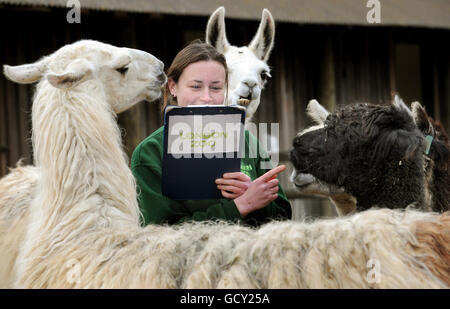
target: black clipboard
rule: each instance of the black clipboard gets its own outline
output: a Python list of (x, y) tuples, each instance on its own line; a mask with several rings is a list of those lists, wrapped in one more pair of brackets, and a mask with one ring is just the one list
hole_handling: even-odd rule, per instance
[[(199, 105), (186, 107), (170, 106), (166, 107), (164, 114), (164, 140), (162, 170), (162, 194), (172, 199), (183, 200), (195, 200), (224, 198), (217, 188), (215, 180), (227, 172), (240, 172), (241, 159), (245, 144), (244, 133), (245, 109), (239, 106), (209, 105), (211, 106)], [(229, 123), (233, 129), (228, 131), (225, 122)], [(233, 147), (228, 147), (231, 143)], [(221, 126), (224, 130), (220, 131)]]

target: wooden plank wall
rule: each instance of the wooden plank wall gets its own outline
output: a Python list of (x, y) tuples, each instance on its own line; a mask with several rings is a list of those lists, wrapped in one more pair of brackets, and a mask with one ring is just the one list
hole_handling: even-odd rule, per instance
[[(292, 139), (298, 131), (310, 125), (305, 113), (307, 102), (316, 97), (331, 109), (338, 106), (357, 102), (388, 103), (395, 87), (392, 51), (395, 43), (405, 41), (418, 43), (423, 50), (422, 57), (424, 88), (424, 98), (428, 111), (439, 116), (449, 131), (450, 127), (450, 111), (449, 78), (450, 64), (449, 31), (426, 29), (411, 29), (307, 25), (277, 23), (275, 44), (269, 64), (272, 68), (272, 77), (263, 93), (259, 109), (254, 119), (256, 123), (280, 123), (279, 147), (281, 163), (288, 163), (288, 168), (281, 180), (294, 205), (295, 218), (300, 219), (306, 216), (334, 216), (335, 212), (329, 203), (315, 198), (299, 197), (288, 178), (292, 168), (287, 161), (287, 153), (291, 148)], [(82, 11), (80, 24), (68, 24), (65, 19), (67, 11), (62, 9), (1, 8), (0, 16), (0, 66), (6, 63), (12, 65), (32, 62), (66, 44), (81, 39), (95, 39), (119, 46), (133, 47), (148, 51), (160, 59), (168, 66), (177, 52), (190, 40), (203, 37), (207, 18), (135, 14), (92, 11)], [(27, 165), (32, 162), (30, 122), (30, 109), (33, 92), (33, 87), (15, 84), (5, 79), (3, 74), (0, 78), (0, 176), (6, 175), (8, 167), (13, 167), (21, 157)], [(151, 104), (142, 102), (129, 111), (119, 116), (119, 124), (123, 127), (124, 143), (129, 157), (138, 143), (162, 124), (159, 101)], [(229, 42), (235, 45), (242, 45), (250, 42), (258, 26), (258, 22), (227, 19), (226, 24)]]

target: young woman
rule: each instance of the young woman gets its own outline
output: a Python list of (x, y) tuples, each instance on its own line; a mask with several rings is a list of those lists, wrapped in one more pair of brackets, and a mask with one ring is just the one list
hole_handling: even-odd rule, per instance
[[(174, 224), (192, 220), (198, 221), (218, 219), (235, 222), (240, 222), (255, 226), (272, 219), (291, 219), (291, 207), (279, 184), (276, 175), (284, 170), (285, 166), (279, 166), (269, 171), (260, 168), (262, 160), (259, 156), (259, 141), (250, 133), (245, 130), (245, 141), (246, 147), (256, 147), (258, 158), (248, 158), (248, 155), (241, 159), (241, 172), (223, 174), (223, 178), (216, 180), (217, 188), (222, 191), (223, 199), (209, 200), (172, 200), (162, 195), (161, 190), (162, 159), (163, 149), (163, 126), (141, 142), (133, 152), (131, 165), (132, 171), (137, 181), (139, 197), (139, 204), (144, 217), (144, 224)], [(179, 52), (168, 70), (168, 82), (165, 88), (164, 97), (164, 106), (171, 104), (180, 106), (197, 105), (219, 105), (224, 103), (226, 93), (228, 72), (225, 58), (210, 45), (196, 41), (192, 43)]]

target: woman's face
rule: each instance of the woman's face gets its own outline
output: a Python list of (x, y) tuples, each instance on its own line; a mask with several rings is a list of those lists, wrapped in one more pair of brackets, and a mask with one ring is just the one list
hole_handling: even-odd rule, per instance
[(225, 69), (222, 64), (216, 61), (209, 60), (192, 63), (184, 69), (177, 83), (170, 79), (169, 78), (168, 84), (171, 94), (177, 98), (178, 106), (199, 105), (217, 105), (224, 104), (225, 85), (226, 75)]

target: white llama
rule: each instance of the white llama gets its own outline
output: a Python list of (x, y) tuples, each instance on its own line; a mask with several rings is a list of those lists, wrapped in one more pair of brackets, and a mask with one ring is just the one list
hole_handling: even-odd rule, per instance
[[(117, 81), (120, 87), (115, 87), (116, 93), (110, 91), (111, 102), (116, 112), (120, 112), (129, 106), (119, 107), (119, 102), (134, 104), (139, 101), (153, 99), (158, 92), (157, 86), (166, 79), (162, 72), (163, 64), (150, 55), (144, 52), (125, 48), (121, 49), (91, 41), (82, 41), (76, 44), (65, 46), (60, 52), (34, 64), (14, 67), (4, 66), (4, 74), (12, 80), (21, 83), (32, 83), (37, 81), (45, 75), (51, 83), (56, 84), (58, 78), (66, 78), (65, 82), (61, 87), (71, 87), (78, 77), (73, 74), (84, 74), (83, 79), (90, 79), (94, 74), (107, 73), (107, 68), (111, 69), (110, 76), (113, 81), (114, 75), (123, 76), (123, 80)], [(37, 183), (40, 176), (40, 168), (35, 166), (20, 166), (11, 170), (9, 174), (0, 180), (0, 266), (0, 288), (10, 287), (13, 280), (13, 266), (19, 250), (19, 245), (23, 240), (25, 227), (27, 226), (30, 205), (36, 191)], [(81, 58), (71, 63), (67, 68), (66, 76), (55, 76), (51, 70), (55, 72), (62, 72), (61, 66), (65, 66), (70, 58), (65, 60), (61, 57), (75, 57), (77, 53), (84, 53), (88, 60), (92, 62), (96, 61), (95, 57), (108, 57), (104, 59), (106, 67), (100, 72), (94, 71), (90, 63)], [(101, 44), (104, 50), (99, 50), (100, 54), (90, 54), (84, 49)], [(159, 81), (152, 82), (152, 75), (158, 73)], [(151, 66), (157, 67), (154, 73)], [(66, 51), (72, 49), (73, 53)]]
[(39, 168), (32, 166), (20, 166), (19, 162), (19, 166), (11, 170), (11, 172), (0, 180), (0, 288), (6, 288), (11, 287), (13, 279), (13, 269), (20, 245), (22, 243), (26, 228), (29, 221), (29, 209), (34, 196), (40, 175)]
[(207, 24), (206, 35), (205, 41), (213, 46), (225, 56), (229, 70), (229, 77), (228, 95), (226, 104), (229, 105), (237, 104), (246, 107), (246, 122), (250, 121), (259, 106), (261, 97), (261, 92), (268, 78), (271, 77), (270, 73), (270, 69), (267, 63), (274, 44), (275, 28), (274, 20), (269, 10), (264, 9), (259, 27), (254, 37), (248, 46), (238, 47), (230, 45), (227, 39), (225, 28), (225, 7), (219, 7), (210, 17)]
[[(30, 222), (22, 253), (43, 239), (51, 239), (57, 242), (64, 234), (65, 219), (74, 216), (86, 226), (94, 223), (88, 219), (90, 214), (97, 225), (104, 219), (107, 226), (110, 214), (119, 222), (126, 222), (138, 227), (139, 221), (139, 213), (136, 197), (134, 179), (128, 167), (126, 157), (121, 148), (120, 132), (116, 123), (115, 115), (144, 100), (151, 101), (161, 96), (160, 88), (166, 80), (163, 70), (163, 63), (151, 55), (142, 51), (125, 48), (120, 48), (94, 41), (85, 40), (65, 46), (53, 54), (33, 64), (4, 68), (5, 75), (12, 80), (22, 83), (31, 83), (42, 79), (38, 85), (33, 107), (33, 144), (36, 168), (41, 171), (34, 203), (30, 208)], [(25, 252), (19, 260), (18, 270), (24, 269), (26, 262), (30, 257)], [(75, 205), (93, 206), (87, 209)], [(105, 177), (109, 181), (102, 181)]]

